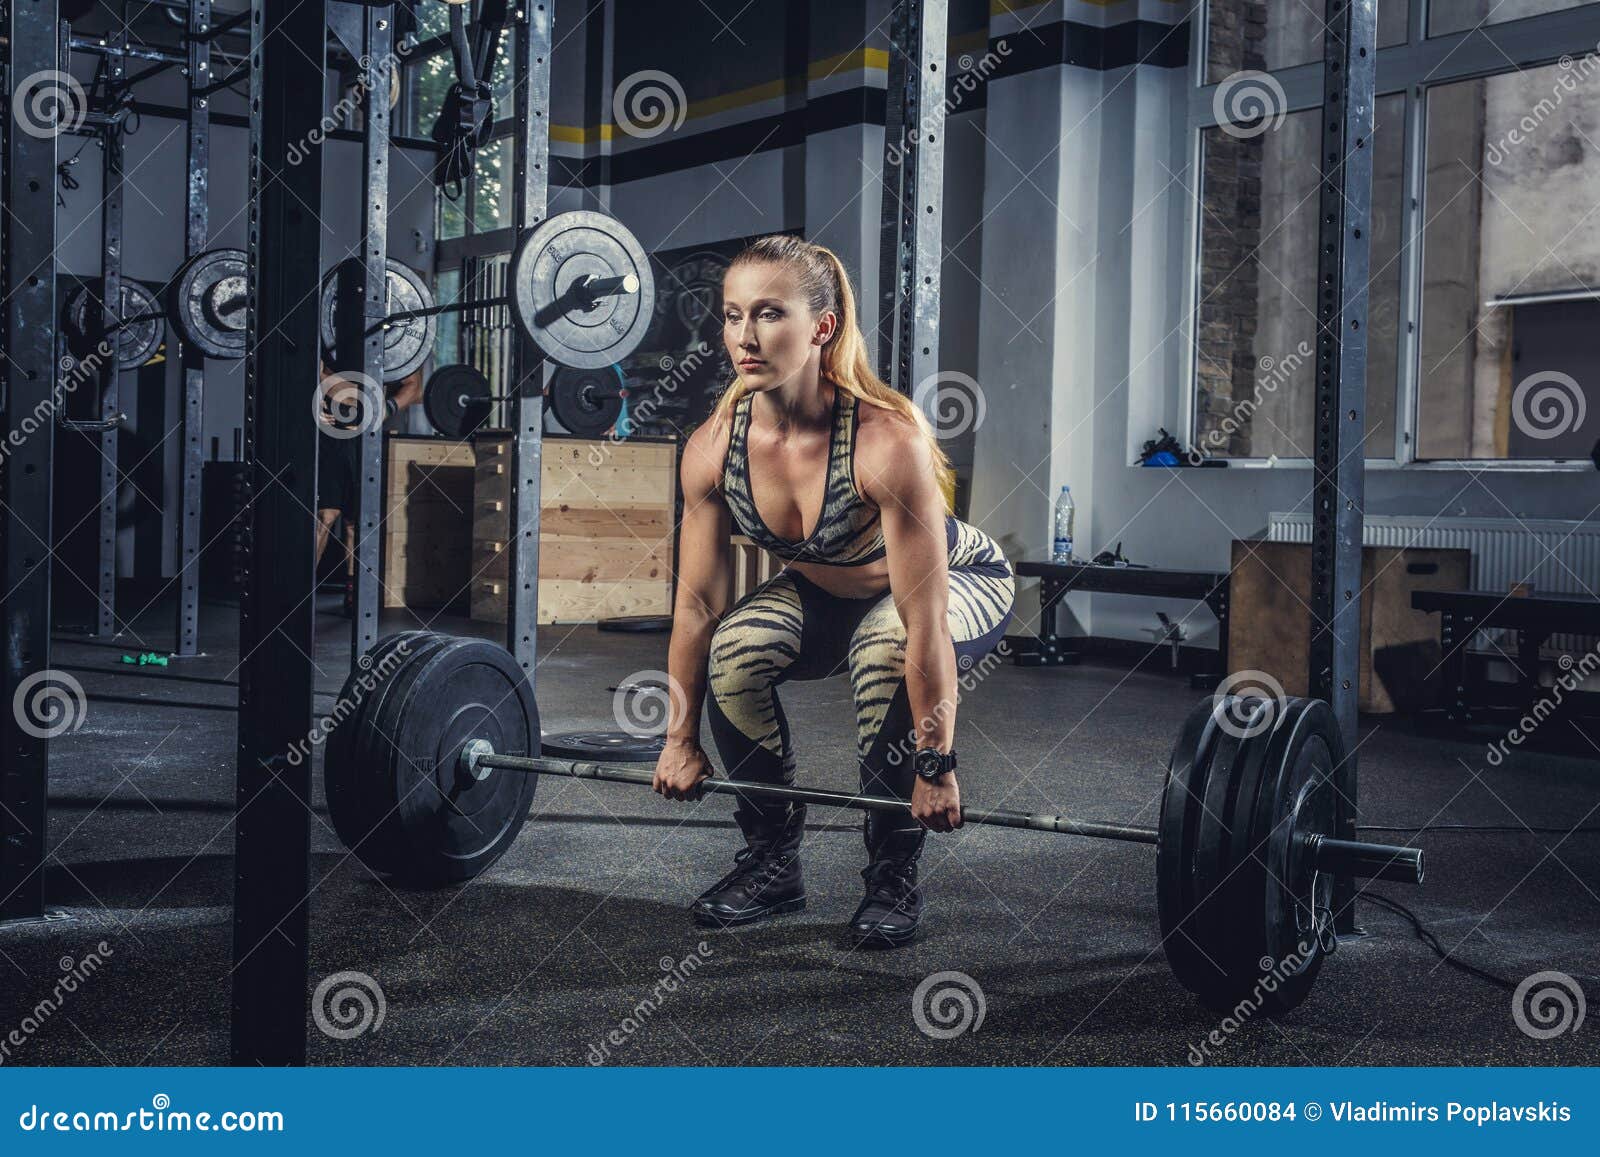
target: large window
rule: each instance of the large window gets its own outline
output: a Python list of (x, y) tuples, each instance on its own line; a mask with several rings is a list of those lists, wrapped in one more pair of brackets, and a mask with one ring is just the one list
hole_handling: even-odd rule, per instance
[[(1215, 0), (1209, 7), (1207, 34), (1208, 82), (1216, 83), (1241, 70), (1278, 70), (1322, 60), (1323, 53), (1323, 0)], [(1407, 39), (1409, 0), (1379, 0), (1379, 45), (1400, 44)]]
[(1586, 0), (1432, 0), (1428, 18), (1430, 35), (1439, 36), (1581, 6)]
[(1426, 180), (1418, 407), (1418, 457), (1431, 459), (1582, 458), (1600, 430), (1600, 383), (1594, 368), (1600, 341), (1600, 223), (1595, 217), (1600, 158), (1594, 134), (1600, 122), (1600, 58), (1588, 59), (1434, 87), (1427, 94)]
[[(1375, 110), (1368, 329), (1366, 458), (1403, 463), (1586, 461), (1600, 427), (1600, 267), (1600, 53), (1600, 4), (1539, 0), (1383, 0), (1379, 7), (1379, 95)], [(1192, 105), (1200, 166), (1190, 442), (1205, 454), (1242, 461), (1303, 461), (1311, 456), (1318, 171), (1321, 70), (1299, 67), (1321, 58), (1320, 2), (1281, 4), (1250, 0), (1211, 0), (1206, 13), (1201, 89)], [(1454, 35), (1443, 59), (1407, 38)]]
[[(1196, 351), (1198, 385), (1194, 446), (1211, 457), (1304, 458), (1311, 457), (1319, 191), (1320, 174), (1315, 161), (1320, 131), (1317, 111), (1288, 113), (1275, 129), (1255, 135), (1218, 127), (1204, 130), (1201, 252)], [(1397, 323), (1401, 268), (1398, 260), (1403, 146), (1403, 98), (1389, 96), (1378, 103), (1374, 141), (1374, 192), (1367, 387), (1367, 458), (1390, 458), (1394, 454), (1398, 345)]]

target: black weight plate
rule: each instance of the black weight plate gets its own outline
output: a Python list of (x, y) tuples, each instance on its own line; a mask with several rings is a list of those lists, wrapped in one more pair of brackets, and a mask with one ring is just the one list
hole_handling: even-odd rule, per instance
[(1194, 909), (1193, 882), (1193, 857), (1203, 799), (1218, 731), (1212, 698), (1203, 699), (1186, 718), (1169, 761), (1158, 824), (1157, 867), (1157, 897), (1163, 948), (1172, 970), (1183, 985), (1192, 989), (1212, 967), (1197, 950), (1190, 923)]
[(552, 413), (566, 431), (578, 437), (598, 438), (604, 436), (618, 420), (622, 410), (622, 391), (627, 387), (619, 366), (612, 365), (598, 369), (576, 369), (561, 367), (556, 370), (550, 388), (550, 407)]
[(1204, 796), (1204, 804), (1197, 826), (1192, 879), (1194, 906), (1188, 925), (1190, 937), (1204, 964), (1199, 975), (1200, 984), (1190, 989), (1209, 1004), (1218, 992), (1228, 991), (1231, 972), (1227, 950), (1228, 902), (1237, 855), (1248, 839), (1248, 827), (1230, 828), (1234, 805), (1242, 789), (1253, 794), (1253, 786), (1247, 783), (1251, 754), (1270, 732), (1269, 701), (1229, 696), (1214, 702), (1218, 734)]
[(1320, 700), (1297, 700), (1301, 708), (1280, 734), (1280, 742), (1264, 773), (1251, 838), (1264, 854), (1248, 859), (1241, 870), (1243, 890), (1256, 905), (1250, 919), (1241, 920), (1239, 952), (1276, 961), (1279, 980), (1272, 992), (1262, 992), (1262, 1004), (1272, 1016), (1290, 1011), (1306, 998), (1326, 958), (1316, 932), (1316, 910), (1331, 908), (1333, 877), (1316, 872), (1311, 861), (1311, 837), (1334, 835), (1337, 802), (1333, 777), (1346, 756), (1342, 736), (1329, 704)]
[(384, 637), (357, 662), (342, 687), (333, 710), (334, 724), (324, 743), (323, 766), (324, 789), (334, 829), (348, 848), (358, 848), (371, 833), (373, 825), (363, 805), (363, 770), (356, 757), (357, 741), (363, 717), (380, 699), (398, 670), (393, 657), (403, 648), (408, 652), (431, 633), (423, 630), (410, 630)]
[[(617, 220), (600, 212), (580, 210), (554, 215), (525, 235), (513, 256), (509, 281), (514, 315), (534, 343), (556, 364), (581, 369), (598, 369), (623, 360), (641, 343), (653, 319), (655, 292), (650, 260), (633, 234)], [(598, 279), (630, 275), (638, 279), (638, 292), (612, 294), (591, 304), (574, 300), (570, 291), (586, 278)]]
[(406, 695), (406, 705), (399, 718), (396, 773), (404, 864), (397, 873), (410, 884), (437, 886), (470, 879), (488, 868), (513, 841), (528, 816), (538, 777), (521, 772), (495, 771), (478, 780), (462, 772), (458, 757), (468, 741), (487, 738), (498, 755), (521, 756), (539, 754), (540, 734), (532, 687), (512, 654), (500, 645), (479, 639), (460, 639), (435, 652)]
[(1245, 865), (1265, 854), (1254, 832), (1257, 801), (1264, 785), (1274, 778), (1286, 735), (1291, 733), (1306, 701), (1299, 699), (1268, 700), (1268, 712), (1242, 741), (1235, 781), (1225, 825), (1228, 840), (1223, 877), (1218, 884), (1211, 927), (1215, 941), (1207, 949), (1224, 969), (1225, 977), (1217, 977), (1204, 998), (1216, 1009), (1230, 1008), (1253, 987), (1264, 971), (1260, 964), (1261, 952), (1251, 946), (1261, 937), (1249, 933), (1260, 923), (1260, 904)]
[(248, 282), (247, 254), (243, 249), (222, 248), (196, 254), (181, 266), (168, 286), (166, 302), (167, 314), (181, 338), (211, 358), (236, 359), (244, 357)]
[(439, 367), (429, 377), (424, 390), (424, 409), (429, 422), (439, 433), (454, 439), (464, 438), (482, 426), (490, 416), (493, 392), (487, 377), (475, 367), (468, 364), (454, 364)]
[(410, 646), (406, 658), (377, 691), (358, 723), (352, 761), (355, 773), (351, 780), (352, 813), (361, 844), (353, 849), (370, 870), (383, 874), (396, 874), (403, 862), (403, 847), (398, 838), (398, 795), (394, 770), (396, 720), (409, 688), (431, 657), (453, 640), (450, 636), (430, 632)]
[(541, 745), (542, 754), (557, 758), (603, 762), (655, 762), (664, 750), (665, 736), (640, 737), (621, 731), (579, 731), (544, 735)]
[[(119, 369), (130, 370), (146, 364), (159, 348), (163, 330), (159, 307), (149, 288), (134, 279), (122, 278), (120, 285), (120, 300), (118, 316), (126, 321), (135, 318), (144, 319), (122, 325), (117, 342), (117, 356)], [(95, 279), (83, 283), (73, 289), (66, 300), (64, 323), (69, 349), (79, 358), (89, 358), (94, 348), (93, 334), (98, 332), (99, 312), (103, 306), (103, 281)]]
[(597, 627), (600, 631), (627, 633), (657, 633), (670, 631), (673, 621), (671, 615), (635, 615), (631, 616), (617, 616), (598, 620)]
[[(430, 315), (383, 324), (382, 380), (387, 384), (398, 382), (421, 367), (433, 350), (437, 320), (436, 316)], [(383, 312), (388, 315), (435, 306), (434, 298), (421, 274), (391, 257), (387, 260), (386, 295)], [(323, 276), (321, 307), (321, 339), (326, 354), (331, 357), (336, 349), (338, 335), (336, 326), (338, 266)]]

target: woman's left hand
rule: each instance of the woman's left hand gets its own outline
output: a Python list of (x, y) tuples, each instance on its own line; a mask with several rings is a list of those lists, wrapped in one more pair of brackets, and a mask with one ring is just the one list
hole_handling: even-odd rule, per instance
[(913, 789), (911, 808), (913, 816), (926, 827), (937, 832), (948, 832), (963, 825), (959, 786), (954, 771), (947, 772), (935, 782), (918, 777)]

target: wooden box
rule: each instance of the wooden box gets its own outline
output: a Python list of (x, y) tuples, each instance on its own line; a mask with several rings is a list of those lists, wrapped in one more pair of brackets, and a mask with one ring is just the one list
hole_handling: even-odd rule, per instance
[(386, 442), (388, 460), (385, 474), (382, 579), (382, 605), (424, 608), (455, 607), (465, 611), (469, 583), (463, 563), (471, 549), (471, 512), (473, 508), (474, 456), (470, 445), (431, 438), (391, 437)]
[[(1456, 549), (1365, 547), (1362, 554), (1359, 710), (1375, 714), (1415, 711), (1438, 703), (1440, 650), (1437, 617), (1410, 608), (1413, 589), (1463, 589), (1469, 585), (1470, 551)], [(1310, 544), (1235, 539), (1232, 546), (1229, 646), (1230, 674), (1250, 670), (1263, 671), (1279, 681), (1288, 695), (1307, 695), (1310, 634)]]
[[(671, 613), (677, 444), (663, 440), (610, 441), (545, 437), (542, 451), (538, 622), (587, 622), (622, 615), (666, 615)], [(507, 543), (510, 446), (506, 436), (478, 437), (470, 547), (471, 617), (488, 621), (506, 621)]]

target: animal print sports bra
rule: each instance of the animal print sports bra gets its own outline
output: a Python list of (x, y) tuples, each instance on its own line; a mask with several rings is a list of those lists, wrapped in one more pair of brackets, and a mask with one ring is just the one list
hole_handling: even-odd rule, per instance
[(843, 389), (835, 387), (832, 430), (823, 505), (817, 524), (810, 537), (801, 542), (790, 542), (773, 533), (759, 515), (751, 491), (747, 438), (753, 394), (745, 396), (735, 405), (721, 488), (738, 532), (783, 561), (836, 566), (862, 566), (885, 558), (886, 549), (879, 511), (860, 495), (854, 481), (853, 464), (858, 399)]

